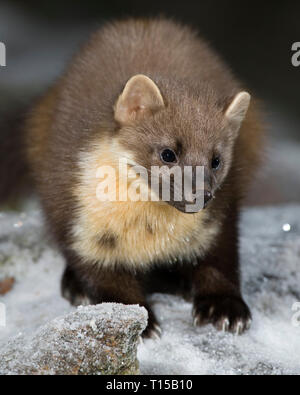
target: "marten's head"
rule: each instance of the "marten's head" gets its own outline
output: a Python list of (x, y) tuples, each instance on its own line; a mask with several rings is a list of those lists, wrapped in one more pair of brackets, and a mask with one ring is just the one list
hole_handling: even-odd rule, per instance
[[(168, 203), (185, 213), (187, 205), (193, 205), (198, 196), (206, 207), (222, 185), (234, 160), (233, 156), (234, 144), (250, 103), (250, 95), (246, 92), (241, 92), (226, 98), (221, 99), (213, 89), (207, 86), (197, 89), (181, 87), (162, 81), (156, 85), (153, 80), (143, 75), (136, 75), (128, 81), (115, 106), (115, 119), (119, 126), (117, 137), (118, 142), (134, 163), (147, 169), (148, 174), (153, 174), (153, 167), (164, 167), (160, 180), (164, 179), (165, 169), (181, 169), (184, 176), (188, 182), (173, 175), (171, 177), (171, 195)], [(204, 173), (204, 184), (196, 182), (196, 169), (199, 165)], [(196, 210), (189, 209), (190, 212), (196, 212), (203, 207), (202, 203), (201, 207), (196, 206)], [(181, 199), (173, 191), (182, 191)], [(189, 191), (184, 189), (185, 185), (193, 186)], [(185, 166), (193, 170), (184, 172)]]

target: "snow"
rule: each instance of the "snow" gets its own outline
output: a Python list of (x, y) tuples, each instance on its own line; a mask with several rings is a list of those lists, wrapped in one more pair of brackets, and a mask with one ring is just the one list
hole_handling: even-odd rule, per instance
[[(300, 324), (297, 320), (300, 300), (300, 272), (299, 268), (300, 246), (300, 205), (246, 209), (241, 221), (241, 253), (244, 295), (253, 312), (253, 325), (249, 332), (240, 337), (218, 332), (211, 326), (196, 328), (192, 326), (191, 304), (178, 297), (169, 295), (153, 295), (151, 299), (163, 331), (162, 338), (158, 340), (148, 340), (139, 346), (138, 357), (142, 374), (300, 374)], [(56, 317), (75, 311), (60, 295), (60, 279), (63, 268), (62, 258), (47, 236), (38, 207), (30, 205), (24, 209), (24, 213), (0, 212), (0, 279), (9, 276), (15, 276), (16, 280), (13, 290), (0, 298), (0, 303), (5, 303), (7, 314), (7, 324), (5, 328), (0, 327), (0, 350), (13, 338), (30, 336), (40, 327)]]

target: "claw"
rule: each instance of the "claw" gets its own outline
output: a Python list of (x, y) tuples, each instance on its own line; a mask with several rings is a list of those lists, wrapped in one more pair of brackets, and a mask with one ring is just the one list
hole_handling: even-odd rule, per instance
[(228, 317), (227, 319), (226, 317), (223, 321), (222, 328), (222, 332), (228, 332), (230, 324)]
[(152, 336), (151, 335), (152, 339), (156, 340), (160, 340), (161, 338), (159, 334), (157, 332), (153, 331)]
[(196, 307), (194, 306), (192, 310), (192, 316), (195, 317), (196, 317), (197, 313)]
[(162, 334), (162, 330), (159, 325), (155, 324), (154, 325), (155, 332), (157, 332), (160, 336)]
[(86, 296), (79, 296), (79, 295), (75, 297), (73, 301), (73, 305), (77, 307), (82, 306), (89, 306), (91, 304), (90, 299)]
[(213, 314), (215, 310), (215, 307), (213, 306), (211, 306), (209, 310), (208, 317), (212, 317)]
[(149, 329), (146, 336), (144, 338), (148, 339), (159, 340), (161, 339), (161, 335), (162, 331), (160, 327), (156, 324), (155, 325), (154, 323), (153, 328)]
[(236, 326), (236, 330), (235, 332), (236, 336), (238, 336), (242, 334), (244, 329), (244, 326), (242, 322), (240, 321), (239, 321)]
[(160, 338), (161, 338), (159, 333), (155, 330), (151, 330), (150, 334), (150, 338), (152, 338), (154, 340), (160, 340)]
[(250, 318), (246, 323), (246, 327), (245, 325), (247, 331), (248, 330), (249, 330), (252, 324), (252, 319)]
[(200, 326), (199, 325), (200, 321), (200, 317), (199, 316), (195, 316), (193, 323), (194, 327)]

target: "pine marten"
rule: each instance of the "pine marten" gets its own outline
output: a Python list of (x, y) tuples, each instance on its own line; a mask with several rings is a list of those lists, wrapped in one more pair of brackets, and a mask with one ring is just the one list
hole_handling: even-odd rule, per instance
[[(238, 246), (238, 224), (240, 202), (259, 162), (262, 130), (256, 107), (250, 100), (250, 95), (234, 77), (226, 65), (192, 29), (162, 18), (148, 20), (130, 19), (107, 24), (98, 31), (73, 59), (65, 72), (29, 114), (25, 129), (25, 147), (27, 162), (32, 173), (48, 224), (66, 261), (66, 267), (62, 281), (62, 294), (73, 304), (111, 302), (142, 305), (149, 311), (149, 321), (144, 336), (149, 337), (161, 332), (156, 317), (147, 301), (147, 295), (152, 292), (174, 292), (188, 295), (193, 302), (194, 325), (214, 324), (217, 329), (241, 334), (250, 326), (251, 314), (241, 295), (240, 284)], [(116, 185), (120, 188), (122, 175), (118, 169), (120, 159), (128, 159), (128, 169), (138, 164), (151, 173), (152, 166), (204, 167), (204, 208), (193, 213), (186, 213), (184, 199), (180, 202), (173, 201), (101, 201), (95, 196), (99, 179), (97, 172), (100, 167), (109, 166), (117, 170)]]

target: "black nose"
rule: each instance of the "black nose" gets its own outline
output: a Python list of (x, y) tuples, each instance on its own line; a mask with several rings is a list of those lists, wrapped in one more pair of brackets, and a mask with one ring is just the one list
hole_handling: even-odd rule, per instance
[(211, 192), (206, 190), (204, 193), (204, 207), (206, 207), (209, 202), (213, 197), (212, 193)]

